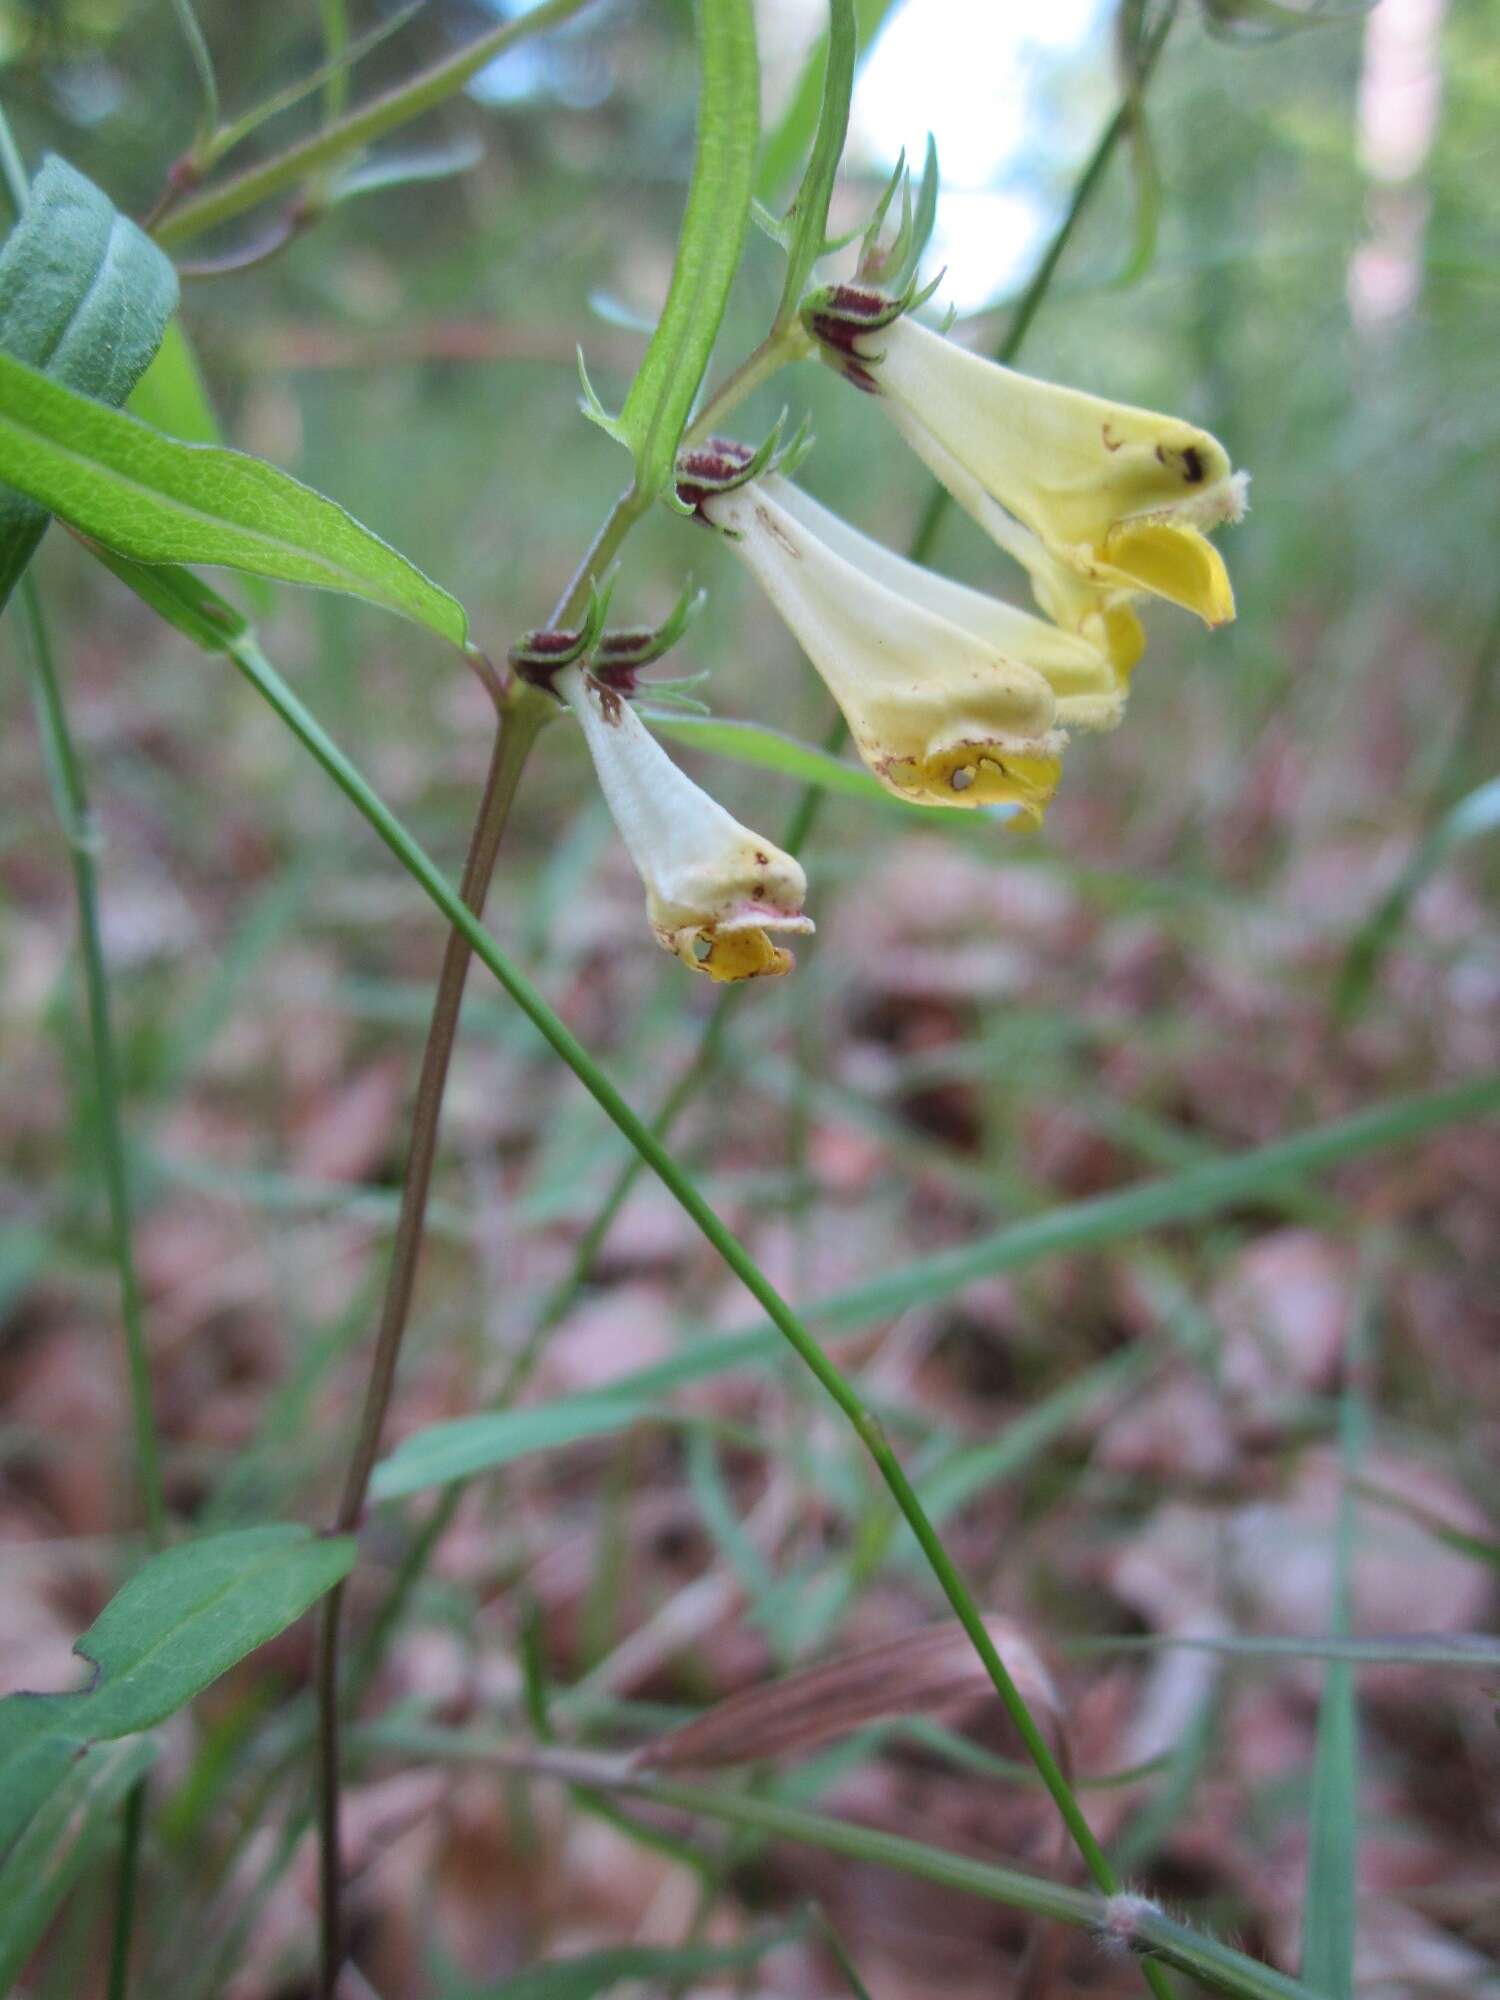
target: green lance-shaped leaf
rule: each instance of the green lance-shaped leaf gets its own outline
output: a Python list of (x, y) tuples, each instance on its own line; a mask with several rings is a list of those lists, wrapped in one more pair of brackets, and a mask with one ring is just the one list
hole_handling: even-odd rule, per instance
[(817, 125), (809, 160), (786, 222), (787, 268), (776, 323), (787, 324), (795, 317), (804, 289), (825, 244), (828, 214), (836, 175), (846, 139), (857, 52), (858, 30), (854, 0), (830, 0), (826, 60)]
[[(810, 53), (799, 82), (776, 129), (767, 136), (762, 152), (755, 190), (760, 201), (770, 204), (779, 200), (789, 186), (797, 164), (822, 121), (828, 76), (823, 62), (830, 38), (825, 35)], [(853, 0), (859, 48), (869, 50), (895, 0)], [(831, 26), (838, 10), (830, 6)]]
[(411, 618), (459, 647), (466, 641), (466, 617), (457, 600), (331, 500), (264, 461), (221, 447), (180, 442), (121, 412), (93, 403), (15, 361), (0, 355), (0, 476), (98, 542), (140, 562), (215, 564), (289, 582), (342, 591)]
[[(47, 158), (34, 180), (26, 209), (0, 250), (0, 349), (72, 388), (116, 407), (122, 403), (150, 364), (178, 301), (177, 279), (170, 261), (84, 175), (56, 156)], [(0, 487), (0, 610), (45, 533), (49, 510), (18, 492)]]
[(141, 1733), (179, 1709), (245, 1656), (287, 1627), (348, 1573), (354, 1559), (353, 1539), (319, 1537), (297, 1524), (272, 1524), (194, 1541), (153, 1558), (119, 1591), (74, 1649), (94, 1670), (90, 1684), (79, 1691), (54, 1694), (15, 1693), (0, 1702), (0, 1848), (15, 1836), (85, 1744)]
[(670, 487), (678, 447), (720, 327), (738, 265), (749, 213), (759, 126), (759, 76), (751, 0), (699, 0), (697, 12), (701, 74), (696, 153), (684, 219), (666, 303), (618, 418), (607, 417), (594, 398), (585, 407), (634, 455), (636, 489), (645, 501), (656, 498)]

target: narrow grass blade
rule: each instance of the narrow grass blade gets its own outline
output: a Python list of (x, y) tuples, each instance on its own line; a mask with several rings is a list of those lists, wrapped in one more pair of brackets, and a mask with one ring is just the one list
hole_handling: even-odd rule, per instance
[(648, 1404), (617, 1397), (584, 1396), (527, 1408), (489, 1412), (432, 1426), (403, 1440), (375, 1469), (371, 1483), (371, 1498), (382, 1501), (497, 1469), (524, 1456), (624, 1430), (651, 1411)]
[(1449, 1125), (1485, 1119), (1500, 1111), (1500, 1072), (1488, 1072), (1452, 1088), (1391, 1100), (1354, 1115), (1187, 1171), (1077, 1202), (995, 1232), (965, 1246), (923, 1258), (812, 1303), (805, 1311), (818, 1323), (851, 1327), (900, 1313), (947, 1296), (973, 1282), (1050, 1256), (1087, 1250), (1153, 1230), (1194, 1222), (1256, 1200), (1371, 1152), (1415, 1141)]
[(591, 2000), (627, 1981), (676, 1982), (701, 1980), (716, 1974), (750, 1971), (777, 1950), (802, 1938), (807, 1930), (805, 1919), (775, 1931), (727, 1945), (623, 1946), (552, 1960), (510, 1977), (498, 1985), (446, 1988), (440, 2000)]
[[(1348, 1661), (1331, 1660), (1326, 1667), (1315, 1748), (1308, 1821), (1308, 1863), (1304, 1897), (1301, 1978), (1335, 2000), (1353, 2000), (1359, 1805), (1359, 1745), (1354, 1670)], [(1335, 1636), (1347, 1636), (1351, 1617), (1355, 1519), (1354, 1487), (1363, 1446), (1363, 1410), (1357, 1391), (1351, 1383), (1342, 1396), (1340, 1420), (1343, 1472), (1334, 1555), (1332, 1620)]]
[(864, 1863), (884, 1867), (1040, 1917), (1057, 1920), (1189, 1973), (1209, 1990), (1239, 2000), (1325, 2000), (1310, 1988), (1168, 1917), (1142, 1898), (1108, 1899), (1071, 1886), (768, 1798), (683, 1784), (632, 1771), (617, 1761), (546, 1749), (532, 1751), (465, 1732), (397, 1720), (362, 1730), (359, 1740), (366, 1748), (513, 1768), (630, 1793), (767, 1837), (815, 1847)]
[(1357, 1014), (1367, 998), (1382, 963), (1398, 937), (1413, 904), (1423, 887), (1466, 843), (1500, 829), (1500, 778), (1494, 778), (1476, 787), (1451, 807), (1419, 844), (1401, 876), (1351, 942), (1341, 971), (1334, 1004), (1337, 1018), (1346, 1023)]
[(156, 1747), (147, 1739), (96, 1745), (69, 1762), (0, 1868), (0, 1994), (10, 1992), (63, 1900), (108, 1837), (117, 1808), (150, 1766)]

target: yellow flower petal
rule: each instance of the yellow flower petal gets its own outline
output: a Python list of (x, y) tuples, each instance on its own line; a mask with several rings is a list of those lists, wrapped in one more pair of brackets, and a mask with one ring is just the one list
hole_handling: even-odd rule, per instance
[(763, 929), (741, 928), (726, 931), (688, 930), (662, 935), (662, 943), (676, 954), (685, 965), (719, 983), (731, 983), (762, 976), (781, 976), (793, 970), (796, 961), (791, 951), (774, 944)]
[(956, 798), (973, 807), (1013, 803), (1032, 824), (1040, 824), (1061, 774), (1061, 757), (1004, 752), (993, 742), (956, 743), (921, 760), (889, 761), (876, 772), (888, 789), (910, 802), (951, 807)]
[(1145, 651), (1145, 632), (1140, 618), (1129, 604), (1121, 604), (1101, 612), (1106, 651), (1117, 674), (1126, 684)]
[(1197, 528), (1166, 521), (1125, 522), (1106, 536), (1098, 554), (1103, 562), (1135, 584), (1195, 612), (1212, 627), (1226, 623), (1235, 618), (1234, 594), (1223, 559), (1210, 541)]

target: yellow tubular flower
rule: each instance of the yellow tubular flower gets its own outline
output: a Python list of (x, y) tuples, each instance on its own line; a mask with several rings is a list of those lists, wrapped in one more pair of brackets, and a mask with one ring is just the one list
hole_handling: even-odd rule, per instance
[(1145, 631), (1131, 604), (1135, 589), (1089, 581), (1049, 550), (1040, 537), (1014, 519), (942, 445), (898, 404), (887, 401), (885, 406), (896, 428), (932, 473), (996, 543), (1028, 572), (1036, 601), (1049, 618), (1065, 630), (1079, 634), (1108, 657), (1122, 687), (1127, 684), (1145, 649)]
[[(1203, 532), (1244, 512), (1246, 477), (1233, 473), (1224, 447), (1208, 433), (1177, 419), (1031, 378), (977, 356), (904, 316), (862, 336), (854, 349), (879, 395), (909, 419), (901, 429), (921, 449), (911, 425), (919, 426), (976, 487), (1034, 535), (1053, 559), (1091, 586), (1166, 596), (1216, 626), (1234, 617), (1233, 593), (1222, 559)], [(953, 485), (954, 497), (973, 512), (972, 495)]]
[(792, 952), (772, 941), (770, 931), (809, 932), (815, 927), (802, 911), (807, 882), (799, 862), (741, 824), (676, 767), (626, 701), (574, 666), (557, 675), (556, 685), (581, 724), (608, 807), (646, 890), (648, 919), (660, 945), (692, 969), (720, 982), (787, 973), (795, 963)]
[(754, 481), (704, 498), (699, 511), (734, 538), (731, 545), (756, 576), (836, 699), (863, 762), (889, 791), (912, 802), (960, 807), (1012, 802), (1038, 822), (1057, 782), (1064, 736), (1054, 727), (1058, 701), (1040, 670), (1003, 653), (927, 605), (890, 588), (812, 533), (767, 483)]
[(764, 480), (764, 490), (809, 533), (873, 581), (950, 621), (1007, 659), (1019, 661), (1041, 673), (1055, 694), (1057, 723), (1085, 729), (1113, 728), (1123, 713), (1123, 681), (1107, 651), (1077, 631), (1066, 630), (1013, 605), (932, 572), (867, 537), (788, 480), (776, 475)]

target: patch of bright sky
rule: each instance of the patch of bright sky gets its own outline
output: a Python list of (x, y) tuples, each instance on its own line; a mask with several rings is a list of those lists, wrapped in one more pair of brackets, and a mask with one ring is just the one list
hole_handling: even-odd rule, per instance
[(929, 130), (937, 143), (942, 193), (927, 269), (948, 265), (940, 297), (967, 312), (992, 302), (1018, 282), (1052, 216), (1023, 171), (1028, 150), (1039, 136), (1032, 106), (1038, 69), (1094, 42), (1105, 0), (903, 0), (888, 20), (860, 72), (851, 117), (851, 147), (858, 159), (889, 170), (904, 144), (908, 158), (920, 163)]
[[(909, 159), (921, 163), (929, 131), (937, 143), (943, 193), (926, 270), (948, 266), (940, 300), (970, 312), (992, 302), (1018, 283), (1053, 217), (1025, 167), (1041, 136), (1035, 106), (1039, 68), (1101, 44), (1098, 29), (1110, 0), (899, 0), (861, 67), (851, 115), (850, 152), (856, 162), (887, 173), (904, 145)], [(609, 59), (585, 36), (552, 35), (518, 47), (484, 69), (469, 88), (487, 102), (519, 101), (543, 92), (580, 107), (599, 102), (611, 86)], [(774, 29), (784, 8), (786, 25), (814, 36), (825, 16), (823, 0), (758, 0), (763, 29)], [(494, 12), (517, 17), (539, 0), (486, 0)]]

